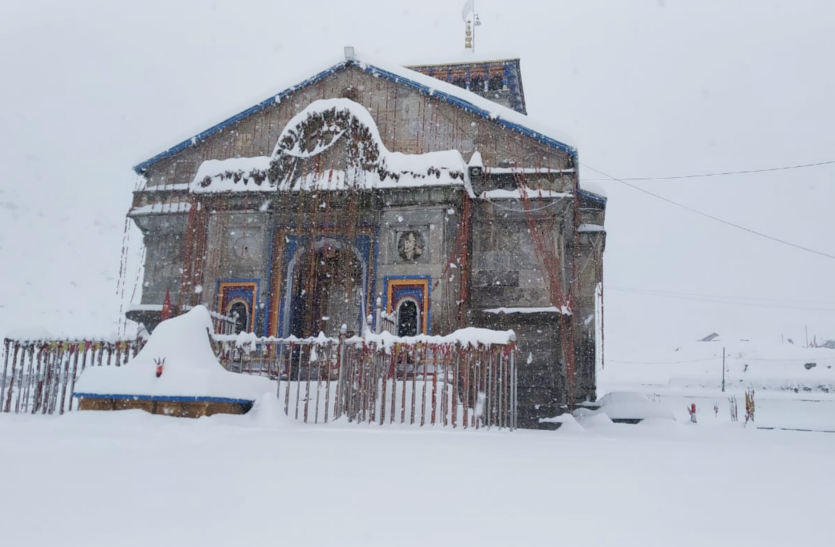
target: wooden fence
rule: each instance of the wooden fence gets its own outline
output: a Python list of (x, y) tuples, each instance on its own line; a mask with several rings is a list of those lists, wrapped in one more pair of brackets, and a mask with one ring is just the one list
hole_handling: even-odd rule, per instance
[[(259, 338), (252, 335), (213, 335), (213, 346), (220, 362), (226, 369), (236, 373), (267, 376), (277, 381), (277, 396), (286, 414), (307, 423), (327, 423), (341, 417), (360, 423), (434, 425), (469, 428), (496, 427), (515, 429), (516, 425), (516, 349), (513, 341), (503, 344), (475, 342), (462, 343), (448, 337), (421, 337), (400, 338), (385, 333), (354, 337), (289, 339)], [(4, 343), (3, 368), (0, 378), (0, 412), (54, 414), (78, 409), (72, 395), (77, 378), (88, 366), (124, 366), (140, 351), (144, 340), (78, 341), (25, 341), (6, 339)]]
[(231, 336), (215, 336), (216, 351), (223, 366), (234, 372), (267, 376), (278, 381), (278, 395), (286, 414), (304, 422), (325, 423), (344, 416), (350, 421), (385, 424), (411, 424), (462, 427), (516, 427), (517, 376), (515, 344), (455, 343), (440, 337), (416, 337), (400, 338), (385, 334), (348, 338), (330, 338), (284, 339)]
[(0, 412), (54, 414), (72, 410), (77, 407), (72, 398), (75, 382), (87, 366), (122, 366), (137, 354), (144, 342), (140, 340), (114, 340), (110, 341), (76, 340), (57, 341), (41, 340), (34, 341), (4, 339), (3, 368), (0, 378)]

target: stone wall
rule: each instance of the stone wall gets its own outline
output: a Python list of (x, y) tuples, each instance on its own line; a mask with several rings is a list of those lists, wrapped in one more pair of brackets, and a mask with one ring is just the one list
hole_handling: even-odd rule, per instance
[(559, 326), (559, 315), (555, 313), (490, 313), (472, 309), (469, 314), (471, 323), (475, 326), (500, 330), (514, 330), (517, 336), (518, 358), (517, 366), (518, 398), (518, 424), (520, 428), (537, 429), (554, 429), (553, 424), (539, 424), (539, 419), (555, 416), (565, 411), (565, 372), (561, 357)]
[(183, 238), (188, 214), (179, 213), (162, 215), (144, 215), (133, 218), (143, 234), (143, 239), (146, 249), (141, 304), (162, 304), (167, 289), (171, 291), (172, 296), (176, 295), (181, 283), (183, 260)]

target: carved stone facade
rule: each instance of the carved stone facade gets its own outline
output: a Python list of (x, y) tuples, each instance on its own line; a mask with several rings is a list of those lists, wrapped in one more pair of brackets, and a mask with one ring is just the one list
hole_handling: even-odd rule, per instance
[[(523, 359), (519, 379), (519, 426), (539, 427), (538, 419), (561, 413), (570, 402), (595, 397), (596, 293), (602, 278), (605, 198), (578, 188), (574, 147), (528, 128), (528, 117), (497, 105), (487, 106), (484, 96), (498, 101), (507, 86), (477, 95), (425, 75), (397, 67), (386, 69), (349, 59), (135, 167), (146, 178), (129, 214), (143, 232), (147, 253), (142, 304), (128, 315), (152, 328), (159, 319), (156, 308), (169, 290), (177, 306), (204, 304), (219, 312), (246, 314), (243, 324), (248, 331), (271, 336), (336, 334), (344, 324), (349, 331), (363, 330), (379, 299), (387, 313), (403, 318), (402, 333), (445, 334), (465, 325), (516, 330)], [(518, 63), (514, 60), (514, 92), (525, 109)], [(472, 66), (472, 74), (491, 74), (489, 66)], [(566, 356), (565, 347), (573, 347), (571, 361)]]

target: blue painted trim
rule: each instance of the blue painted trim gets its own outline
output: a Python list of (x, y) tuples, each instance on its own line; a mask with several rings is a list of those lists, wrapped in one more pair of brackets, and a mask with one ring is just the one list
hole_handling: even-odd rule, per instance
[(607, 203), (607, 198), (591, 192), (584, 190), (580, 189), (578, 193), (581, 198), (586, 199), (600, 203), (604, 205)]
[(521, 77), (521, 69), (519, 60), (514, 60), (516, 61), (507, 62), (505, 67), (510, 66), (514, 69), (510, 71), (509, 82), (509, 87), (513, 100), (512, 109), (521, 113), (527, 115), (524, 94)]
[(432, 277), (429, 275), (393, 275), (391, 276), (384, 276), (383, 298), (382, 309), (387, 311), (388, 283), (391, 280), (415, 280), (413, 279), (427, 280), (427, 299), (425, 312), (427, 321), (426, 320), (427, 330), (426, 335), (431, 335), (431, 305)]
[[(414, 81), (367, 64), (359, 64), (353, 61), (340, 63), (298, 84), (275, 95), (212, 127), (133, 167), (136, 174), (142, 174), (151, 166), (190, 147), (194, 146), (234, 124), (282, 100), (293, 92), (317, 82), (334, 73), (352, 65), (357, 66), (369, 73), (378, 75), (390, 81), (403, 84), (424, 94), (432, 95), (484, 118), (493, 120), (503, 127), (520, 133), (542, 143), (565, 152), (573, 156), (577, 154), (575, 148), (520, 125), (499, 118), (494, 120), (488, 111), (480, 108), (465, 100), (431, 88)], [(515, 98), (521, 90), (521, 82), (516, 87), (516, 78), (512, 78)]]
[(79, 398), (102, 399), (123, 399), (173, 402), (212, 402), (223, 403), (246, 404), (252, 404), (254, 400), (216, 397), (194, 396), (158, 396), (140, 395), (118, 394), (103, 394), (81, 393), (74, 393), (73, 396)]
[[(259, 309), (258, 306), (261, 283), (261, 278), (222, 278), (217, 280), (216, 285), (216, 298), (220, 297), (220, 283), (239, 283), (243, 282), (256, 283), (256, 287), (251, 306), (250, 314), (254, 323), (252, 326), (252, 332), (256, 332), (258, 325), (258, 313)], [(221, 309), (219, 313), (224, 313)]]

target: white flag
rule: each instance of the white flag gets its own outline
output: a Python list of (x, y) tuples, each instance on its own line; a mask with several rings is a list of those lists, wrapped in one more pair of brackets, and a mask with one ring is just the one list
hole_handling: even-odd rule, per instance
[(467, 0), (463, 8), (462, 15), (463, 22), (467, 22), (470, 14), (474, 11), (474, 0)]

